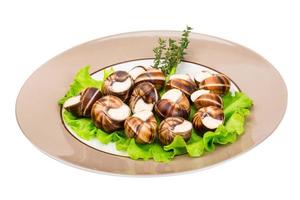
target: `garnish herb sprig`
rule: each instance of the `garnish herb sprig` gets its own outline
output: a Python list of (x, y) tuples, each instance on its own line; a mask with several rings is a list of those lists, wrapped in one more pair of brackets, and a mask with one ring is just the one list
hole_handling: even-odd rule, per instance
[(189, 44), (189, 42), (188, 38), (190, 33), (192, 29), (191, 27), (187, 26), (185, 30), (183, 32), (181, 36), (181, 39), (177, 42), (176, 40), (169, 38), (168, 41), (165, 40), (161, 38), (160, 37), (158, 43), (160, 44), (152, 50), (155, 52), (154, 68), (161, 69), (164, 74), (166, 75), (167, 79), (168, 81), (168, 79), (171, 75), (176, 73), (176, 69), (177, 67), (183, 59), (186, 54), (185, 50), (186, 50)]

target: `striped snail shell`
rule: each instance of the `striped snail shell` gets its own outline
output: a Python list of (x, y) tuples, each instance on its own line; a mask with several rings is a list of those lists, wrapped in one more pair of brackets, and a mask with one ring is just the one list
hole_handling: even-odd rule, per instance
[(173, 75), (172, 75), (166, 85), (166, 89), (176, 88), (177, 89), (181, 90), (185, 95), (190, 96), (196, 89), (197, 91), (197, 86), (193, 80), (192, 80), (188, 74), (175, 74)]
[(222, 109), (218, 107), (212, 106), (207, 106), (209, 107), (204, 107), (199, 109), (195, 114), (192, 120), (193, 126), (198, 132), (201, 136), (202, 135), (207, 131), (215, 130), (218, 126), (224, 123), (224, 114)]
[(156, 112), (161, 118), (174, 117), (178, 117), (187, 118), (190, 110), (190, 104), (188, 99), (180, 90), (176, 89), (171, 89), (166, 92), (157, 103), (156, 103), (154, 108)]
[(147, 110), (136, 113), (125, 120), (124, 127), (125, 135), (129, 138), (134, 138), (137, 143), (143, 144), (147, 144), (151, 143), (155, 140), (157, 132), (157, 123), (153, 114), (151, 111), (145, 111)]
[(147, 68), (143, 66), (136, 66), (134, 67), (128, 72), (130, 76), (131, 76), (134, 81), (138, 76), (148, 70), (147, 69)]
[(130, 113), (130, 108), (125, 104), (123, 103), (121, 99), (115, 96), (109, 95), (108, 95), (101, 98), (97, 101), (94, 104), (92, 108), (91, 115), (92, 120), (97, 128), (99, 128), (109, 133), (110, 133), (123, 127), (124, 122), (126, 118), (130, 116), (131, 112)]
[(194, 103), (196, 108), (199, 109), (203, 107), (211, 106), (215, 106), (221, 108), (222, 110), (223, 106), (223, 101), (221, 97), (218, 94), (212, 93), (208, 90), (198, 90), (193, 93), (192, 94), (190, 98), (193, 103)]
[(153, 84), (156, 88), (158, 90), (159, 90), (164, 86), (165, 80), (165, 76), (161, 70), (152, 68), (150, 68), (146, 71), (142, 73), (138, 76), (136, 77), (135, 82), (136, 85), (142, 82), (149, 82)]
[(158, 132), (158, 137), (161, 144), (166, 145), (170, 144), (174, 139), (176, 135), (178, 135), (182, 136), (185, 141), (187, 141), (190, 139), (192, 130), (192, 124), (191, 122), (180, 117), (170, 117), (168, 118), (167, 118), (161, 122)]
[(148, 82), (142, 82), (135, 87), (132, 93), (131, 97), (129, 101), (129, 105), (133, 113), (136, 113), (141, 111), (144, 110), (152, 111), (154, 105), (158, 100), (159, 96), (155, 87), (152, 83)]
[(131, 89), (132, 88), (134, 84), (133, 80), (129, 74), (127, 72), (123, 71), (117, 71), (113, 73), (104, 81), (104, 83), (102, 89), (104, 95), (113, 95), (118, 97), (124, 101), (124, 102), (128, 100), (130, 95)]
[(97, 100), (101, 98), (102, 94), (100, 90), (96, 88), (90, 87), (84, 90), (77, 96), (69, 98), (64, 104), (64, 108), (75, 116), (80, 117), (90, 117), (91, 115), (91, 110), (93, 105)]
[(199, 85), (199, 89), (202, 89), (209, 90), (214, 93), (221, 95), (223, 95), (227, 93), (229, 91), (230, 87), (230, 81), (228, 77), (222, 74), (214, 74), (214, 75), (203, 80)]
[(200, 83), (207, 78), (211, 77), (212, 75), (213, 77), (213, 73), (209, 71), (205, 70), (203, 70), (199, 72), (194, 74), (193, 77), (194, 75), (194, 80), (197, 85), (198, 87)]

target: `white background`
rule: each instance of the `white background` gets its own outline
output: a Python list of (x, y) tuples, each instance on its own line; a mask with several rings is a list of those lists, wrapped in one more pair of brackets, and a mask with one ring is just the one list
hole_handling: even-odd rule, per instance
[[(188, 1), (165, 1), (161, 0), (137, 1), (124, 0), (116, 1), (68, 1), (21, 1), (7, 0), (0, 3), (0, 70), (1, 103), (0, 122), (1, 126), (0, 151), (0, 199), (108, 199), (211, 199), (215, 198), (242, 199), (270, 198), (287, 199), (299, 199), (300, 174), (299, 153), (300, 140), (299, 121), (299, 101), (300, 35), (300, 8), (295, 1)], [(163, 177), (142, 178), (115, 176), (91, 173), (67, 166), (49, 158), (32, 146), (19, 129), (15, 120), (14, 107), (16, 97), (21, 86), (33, 71), (53, 56), (77, 44), (103, 36), (124, 32), (142, 30), (165, 29), (182, 30), (187, 24), (193, 27), (194, 31), (208, 34), (231, 40), (251, 48), (265, 57), (279, 70), (287, 84), (289, 92), (289, 105), (284, 119), (272, 136), (255, 148), (243, 155), (209, 169), (190, 173)]]

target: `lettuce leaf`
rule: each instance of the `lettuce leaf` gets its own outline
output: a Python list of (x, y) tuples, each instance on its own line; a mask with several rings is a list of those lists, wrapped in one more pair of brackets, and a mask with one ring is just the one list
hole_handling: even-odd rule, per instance
[(244, 133), (244, 127), (246, 118), (249, 114), (251, 112), (247, 109), (237, 109), (231, 116), (224, 125), (219, 126), (214, 132), (210, 131), (205, 133), (203, 137), (204, 146), (206, 151), (211, 152), (215, 150), (215, 144), (222, 144), (222, 145), (230, 143), (234, 143), (237, 139), (238, 136)]
[(147, 145), (147, 144), (144, 145), (140, 144), (136, 144), (134, 139), (130, 139), (130, 141), (129, 145), (127, 149), (127, 152), (130, 157), (131, 158), (135, 160), (139, 159), (148, 160), (152, 157), (152, 151), (151, 153), (150, 149), (152, 145), (151, 144)]
[(215, 150), (215, 144), (223, 144), (232, 143), (236, 141), (237, 137), (236, 133), (228, 131), (223, 125), (220, 125), (214, 132), (210, 131), (206, 132), (203, 137), (203, 141), (205, 150), (209, 152), (211, 152)]
[(64, 110), (63, 117), (63, 118), (66, 124), (80, 137), (86, 140), (90, 140), (90, 139), (95, 137), (97, 133), (98, 130), (94, 125), (91, 119), (87, 118), (82, 118), (78, 119), (69, 112), (65, 111)]
[(151, 149), (150, 149), (154, 160), (158, 162), (167, 162), (171, 161), (174, 156), (173, 152), (167, 151), (165, 151), (161, 145), (157, 143), (156, 143), (152, 144), (152, 145)]
[(232, 94), (233, 93), (228, 92), (223, 98), (224, 108), (224, 113), (226, 121), (235, 111), (242, 109), (248, 109), (252, 107), (253, 103), (251, 99), (245, 94), (242, 92), (236, 92)]
[(194, 107), (196, 106), (192, 104), (190, 107), (190, 111), (188, 119), (189, 121), (193, 121), (192, 120), (194, 116), (197, 111), (196, 107)]
[(244, 126), (246, 118), (250, 113), (251, 112), (247, 109), (241, 109), (236, 111), (235, 111), (227, 121), (225, 125), (226, 130), (230, 132), (234, 132), (238, 135), (241, 135), (244, 131)]
[[(77, 96), (83, 90), (88, 87), (93, 87), (101, 89), (100, 88), (102, 87), (103, 81), (93, 79), (90, 75), (89, 71), (90, 67), (91, 66), (85, 66), (79, 70), (75, 76), (74, 80), (65, 96), (60, 99), (58, 103), (62, 105), (66, 100), (74, 96)], [(105, 80), (108, 76), (114, 72), (114, 70), (112, 66), (111, 68), (103, 70), (103, 80)]]
[(194, 157), (198, 157), (204, 154), (204, 146), (202, 138), (196, 133), (194, 129), (193, 128), (192, 133), (190, 140), (187, 142), (185, 142), (183, 138), (180, 136), (176, 136), (171, 144), (164, 146), (164, 150), (166, 151), (170, 151), (170, 149), (173, 153), (173, 157), (177, 155), (181, 155), (187, 153), (188, 153), (189, 156)]
[(114, 69), (115, 68), (111, 67), (108, 69), (104, 69), (103, 72), (103, 81), (107, 79), (114, 71)]
[(173, 156), (177, 155), (181, 155), (187, 153), (186, 147), (186, 143), (182, 137), (177, 135), (172, 142), (172, 143), (163, 147), (165, 151), (171, 151), (173, 152)]
[(99, 81), (92, 79), (89, 73), (90, 66), (87, 66), (80, 69), (75, 76), (73, 83), (70, 86), (70, 88), (66, 95), (59, 100), (59, 104), (63, 104), (65, 101), (71, 97), (78, 95), (81, 91), (88, 87), (92, 87), (101, 88), (102, 84), (102, 81)]
[(199, 157), (203, 155), (205, 150), (203, 141), (202, 137), (198, 135), (194, 129), (193, 128), (191, 137), (187, 144), (186, 148), (187, 148), (188, 155), (192, 157)]

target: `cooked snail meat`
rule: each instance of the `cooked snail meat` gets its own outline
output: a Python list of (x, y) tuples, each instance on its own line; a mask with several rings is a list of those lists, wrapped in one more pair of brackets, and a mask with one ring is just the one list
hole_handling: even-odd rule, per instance
[(97, 128), (99, 128), (109, 133), (122, 128), (125, 120), (131, 114), (130, 109), (125, 103), (123, 103), (121, 99), (115, 96), (109, 95), (101, 98), (97, 101), (95, 103), (92, 108), (91, 115), (92, 120)]

